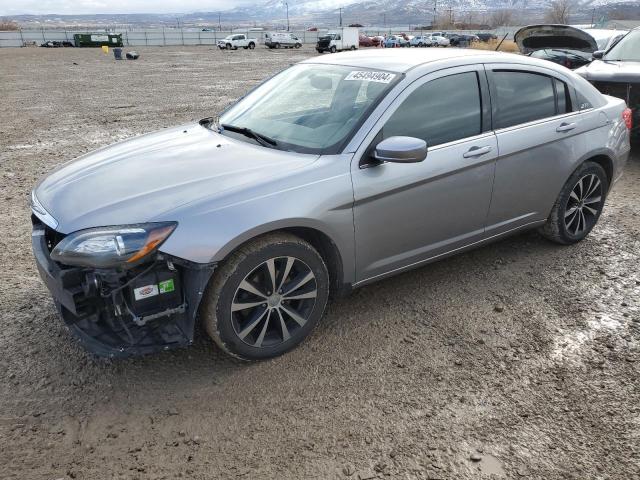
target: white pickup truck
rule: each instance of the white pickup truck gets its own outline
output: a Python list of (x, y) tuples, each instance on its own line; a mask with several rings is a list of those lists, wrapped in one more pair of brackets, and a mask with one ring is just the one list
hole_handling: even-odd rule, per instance
[(232, 49), (236, 50), (240, 47), (247, 49), (254, 49), (258, 43), (257, 39), (253, 38), (247, 38), (247, 35), (243, 34), (233, 34), (228, 36), (221, 40), (217, 40), (217, 45), (219, 49)]

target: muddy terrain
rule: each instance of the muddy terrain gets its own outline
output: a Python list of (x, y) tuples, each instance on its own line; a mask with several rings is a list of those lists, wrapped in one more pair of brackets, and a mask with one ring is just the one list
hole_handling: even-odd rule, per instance
[(422, 479), (640, 479), (640, 158), (630, 161), (624, 179), (615, 187), (599, 225), (582, 244), (561, 248), (530, 232), (355, 291), (350, 297), (332, 302), (327, 317), (311, 338), (287, 356), (255, 365), (228, 360), (203, 333), (192, 348), (141, 358), (110, 362), (92, 358), (76, 344), (57, 317), (50, 296), (38, 277), (30, 251), (29, 193), (38, 178), (56, 166), (83, 153), (127, 137), (215, 114), (257, 82), (294, 62), (316, 53), (309, 47), (294, 51), (218, 51), (208, 47), (139, 49), (141, 60), (119, 62), (95, 49), (0, 49), (0, 178), (2, 207), (0, 214), (0, 478), (7, 479)]

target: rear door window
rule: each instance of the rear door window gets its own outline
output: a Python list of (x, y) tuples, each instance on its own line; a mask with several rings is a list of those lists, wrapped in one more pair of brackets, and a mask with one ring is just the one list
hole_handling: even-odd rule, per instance
[(428, 82), (414, 90), (397, 109), (389, 119), (383, 128), (383, 138), (394, 136), (409, 136), (424, 139), (429, 147), (477, 135), (482, 132), (481, 100), (477, 72), (469, 72), (439, 78)]
[(545, 75), (530, 72), (514, 71), (499, 71), (493, 71), (493, 81), (495, 93), (495, 110), (494, 128), (499, 129), (521, 124), (556, 115), (556, 99), (553, 78)]

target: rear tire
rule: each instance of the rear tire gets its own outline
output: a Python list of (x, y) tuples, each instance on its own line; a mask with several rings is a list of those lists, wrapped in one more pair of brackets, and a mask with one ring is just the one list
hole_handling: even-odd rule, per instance
[(302, 47), (303, 46), (299, 43), (296, 43), (295, 46), (296, 49), (298, 49)]
[(249, 42), (248, 48), (252, 50), (253, 49), (255, 48), (255, 45), (252, 41), (250, 44)]
[(281, 231), (260, 237), (246, 244), (230, 255), (218, 268), (203, 298), (201, 314), (206, 331), (221, 349), (234, 357), (245, 360), (261, 360), (281, 355), (294, 348), (306, 338), (318, 324), (324, 313), (329, 294), (329, 278), (327, 268), (321, 256), (310, 244), (295, 236)]
[(588, 161), (579, 166), (564, 185), (557, 199), (545, 224), (538, 230), (544, 237), (553, 242), (565, 245), (576, 243), (584, 239), (597, 223), (603, 210), (609, 186), (608, 178), (603, 168), (598, 163)]

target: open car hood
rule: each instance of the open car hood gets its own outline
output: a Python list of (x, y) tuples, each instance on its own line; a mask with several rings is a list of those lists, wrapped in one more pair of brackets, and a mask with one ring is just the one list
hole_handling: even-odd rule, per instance
[(558, 25), (545, 24), (541, 25), (532, 25), (524, 27), (517, 31), (514, 35), (514, 40), (523, 54), (527, 54), (537, 50), (546, 49), (561, 49), (574, 50), (592, 53), (598, 49), (596, 41), (590, 34), (583, 30), (573, 27), (565, 25)]

